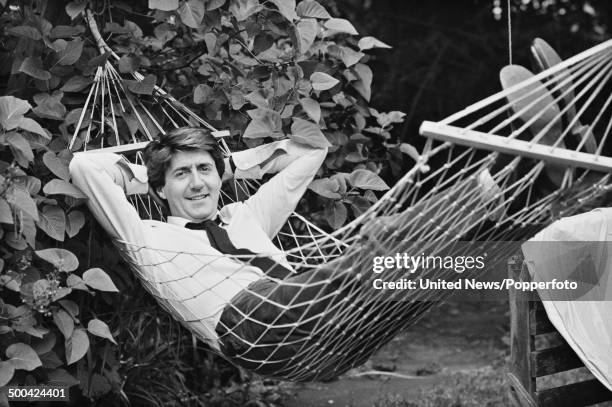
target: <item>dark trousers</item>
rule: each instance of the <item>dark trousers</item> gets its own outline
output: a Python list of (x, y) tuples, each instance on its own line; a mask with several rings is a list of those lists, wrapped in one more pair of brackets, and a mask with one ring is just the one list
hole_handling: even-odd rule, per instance
[[(296, 275), (271, 277), (282, 279), (281, 283), (268, 279), (260, 279), (236, 295), (224, 309), (217, 327), (222, 352), (236, 364), (263, 376), (274, 377), (296, 381), (329, 380), (364, 362), (378, 349), (435, 303), (401, 298), (375, 298), (371, 284), (372, 274), (370, 270), (373, 256), (393, 254), (384, 251), (398, 250), (397, 239), (402, 238), (401, 233), (418, 230), (418, 235), (426, 239), (442, 227), (452, 239), (487, 215), (481, 200), (474, 201), (475, 181), (461, 181), (452, 193), (433, 197), (394, 215), (374, 218), (362, 227), (361, 236), (342, 256), (329, 263)], [(447, 208), (449, 202), (455, 203), (455, 210), (440, 216)], [(441, 218), (446, 218), (447, 226)]]

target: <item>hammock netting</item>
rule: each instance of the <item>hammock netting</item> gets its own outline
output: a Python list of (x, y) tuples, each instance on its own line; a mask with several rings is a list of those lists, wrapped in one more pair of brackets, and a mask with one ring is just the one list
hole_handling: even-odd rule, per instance
[[(249, 297), (249, 310), (232, 306), (233, 324), (221, 326), (220, 343), (229, 340), (236, 345), (229, 359), (262, 375), (296, 381), (328, 380), (366, 361), (374, 352), (419, 319), (430, 308), (444, 299), (437, 290), (373, 290), (372, 280), (380, 277), (372, 272), (372, 257), (398, 253), (459, 254), (456, 244), (460, 240), (499, 242), (498, 249), (509, 256), (509, 242), (520, 242), (555, 219), (576, 213), (601, 199), (610, 188), (606, 144), (612, 125), (610, 110), (612, 62), (612, 42), (607, 42), (563, 62), (542, 42), (535, 42), (534, 55), (543, 71), (535, 76), (526, 69), (514, 65), (502, 69), (501, 79), (504, 90), (437, 123), (425, 123), (421, 131), (429, 137), (419, 160), (380, 200), (358, 218), (333, 233), (327, 233), (298, 214), (293, 214), (275, 240), (298, 275), (282, 279), (270, 277), (264, 291), (245, 289), (240, 295)], [(83, 149), (106, 149), (124, 154), (137, 162), (141, 161), (139, 149), (163, 130), (188, 125), (211, 126), (157, 86), (151, 96), (130, 92), (126, 80), (115, 70), (116, 56), (101, 39), (89, 14), (90, 25), (102, 52), (111, 52), (111, 58), (98, 69), (72, 143)], [(202, 322), (215, 316), (202, 313), (201, 301), (216, 295), (216, 286), (205, 285), (203, 276), (221, 259), (195, 252), (173, 251), (118, 241), (118, 246), (145, 288), (157, 299), (160, 305), (204, 341)], [(258, 187), (254, 180), (236, 180), (223, 191), (221, 205), (244, 198)], [(160, 217), (161, 209), (147, 196), (138, 196), (132, 201), (144, 217)], [(418, 277), (453, 279), (453, 270), (432, 267)], [(385, 270), (385, 280), (410, 278), (404, 269)], [(248, 337), (242, 336), (242, 321), (254, 322), (258, 329)], [(135, 122), (131, 134), (119, 134), (117, 121)], [(291, 297), (279, 302), (274, 293), (284, 287)], [(161, 274), (158, 267), (172, 263), (176, 272)], [(242, 257), (236, 263), (246, 265), (253, 259)], [(140, 81), (144, 78), (137, 73), (130, 80)]]

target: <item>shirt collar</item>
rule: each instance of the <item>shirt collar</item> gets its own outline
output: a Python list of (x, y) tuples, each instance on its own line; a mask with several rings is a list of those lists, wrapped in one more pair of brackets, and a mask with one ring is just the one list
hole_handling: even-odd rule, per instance
[[(168, 216), (167, 219), (167, 223), (173, 225), (180, 227), (185, 227), (185, 225), (191, 221), (185, 218), (177, 216)], [(215, 216), (219, 217), (219, 210)]]
[(186, 223), (190, 222), (189, 220), (181, 217), (175, 216), (168, 216), (167, 219), (167, 223), (173, 225), (181, 227), (184, 227)]

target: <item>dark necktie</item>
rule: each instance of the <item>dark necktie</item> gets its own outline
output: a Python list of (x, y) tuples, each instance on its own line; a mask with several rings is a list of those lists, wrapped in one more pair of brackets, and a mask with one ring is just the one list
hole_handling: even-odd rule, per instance
[(211, 246), (220, 252), (226, 254), (240, 256), (254, 256), (248, 263), (262, 270), (268, 276), (273, 278), (282, 279), (292, 274), (292, 271), (276, 262), (271, 258), (259, 255), (245, 248), (236, 248), (231, 241), (226, 230), (218, 225), (217, 221), (213, 220), (208, 220), (197, 223), (190, 222), (185, 225), (186, 228), (194, 230), (204, 230), (208, 236)]

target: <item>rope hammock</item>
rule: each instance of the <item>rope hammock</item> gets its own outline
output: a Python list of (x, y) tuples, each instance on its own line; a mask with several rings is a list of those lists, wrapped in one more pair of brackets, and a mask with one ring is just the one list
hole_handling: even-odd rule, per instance
[[(418, 162), (378, 202), (352, 222), (329, 234), (299, 215), (293, 214), (275, 240), (298, 275), (287, 279), (270, 278), (268, 295), (246, 289), (241, 294), (255, 305), (248, 311), (234, 306), (232, 324), (222, 324), (221, 342), (231, 339), (236, 346), (229, 358), (235, 363), (266, 376), (296, 381), (329, 380), (366, 361), (374, 352), (419, 319), (423, 313), (445, 298), (431, 290), (373, 290), (372, 281), (380, 276), (372, 273), (372, 257), (400, 253), (451, 253), (459, 240), (500, 241), (499, 251), (508, 250), (503, 242), (519, 241), (558, 217), (570, 215), (593, 203), (611, 188), (608, 175), (612, 162), (603, 149), (612, 126), (610, 80), (612, 72), (612, 42), (607, 42), (563, 62), (539, 39), (533, 50), (542, 72), (534, 76), (527, 69), (512, 65), (503, 69), (501, 77), (504, 90), (437, 123), (423, 122), (421, 133), (429, 138)], [(140, 149), (165, 129), (195, 124), (216, 130), (184, 105), (156, 86), (152, 95), (136, 95), (113, 65), (120, 58), (103, 42), (91, 13), (86, 15), (101, 52), (111, 56), (97, 71), (72, 139), (71, 148), (101, 149), (123, 154), (141, 163)], [(201, 323), (215, 316), (202, 311), (207, 297), (218, 295), (213, 286), (203, 284), (203, 276), (215, 267), (216, 258), (196, 252), (174, 251), (119, 241), (121, 252), (145, 287), (165, 309), (203, 341), (207, 339)], [(236, 179), (222, 195), (222, 205), (242, 199), (258, 187), (254, 181)], [(144, 218), (161, 216), (161, 211), (148, 196), (138, 196), (132, 201)], [(449, 269), (431, 268), (419, 277), (452, 279), (456, 273)], [(291, 286), (292, 297), (281, 303), (269, 300), (278, 288)], [(404, 269), (385, 270), (386, 281), (410, 278)], [(258, 330), (245, 337), (241, 321), (257, 322)], [(120, 121), (135, 123), (129, 135), (119, 133)], [(172, 275), (158, 273), (161, 264), (174, 267)], [(132, 80), (143, 81), (143, 75), (134, 72)], [(239, 258), (244, 267), (253, 259)], [(222, 138), (219, 143), (229, 152)]]

